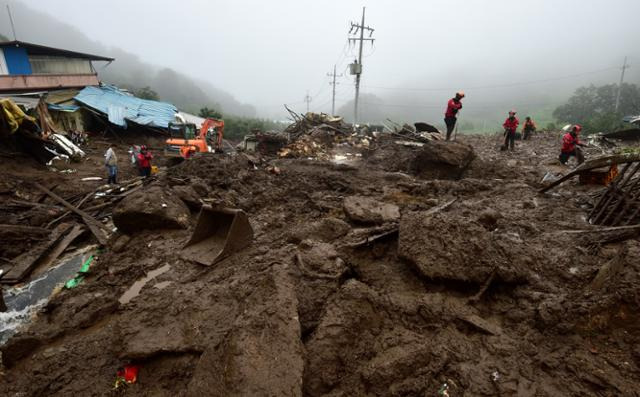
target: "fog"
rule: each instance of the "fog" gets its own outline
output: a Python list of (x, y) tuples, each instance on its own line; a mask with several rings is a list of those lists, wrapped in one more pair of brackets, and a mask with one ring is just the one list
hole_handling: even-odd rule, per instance
[[(169, 68), (208, 85), (194, 84), (194, 107), (209, 98), (230, 112), (256, 115), (278, 119), (285, 117), (283, 102), (302, 112), (306, 110), (305, 95), (311, 95), (310, 110), (331, 112), (331, 88), (327, 74), (336, 65), (339, 74), (335, 106), (351, 118), (350, 103), (354, 95), (354, 81), (347, 68), (357, 55), (357, 48), (347, 42), (350, 21), (359, 21), (366, 5), (366, 24), (374, 28), (375, 44), (365, 43), (362, 82), (362, 119), (376, 121), (386, 118), (440, 122), (446, 101), (459, 89), (466, 92), (462, 116), (477, 123), (494, 123), (512, 107), (523, 113), (542, 114), (560, 104), (580, 85), (617, 83), (624, 56), (628, 56), (631, 67), (624, 78), (627, 83), (640, 83), (640, 0), (548, 0), (382, 1), (230, 0), (226, 1), (25, 0), (11, 2), (18, 39), (81, 50), (100, 49), (101, 54), (118, 58), (106, 71), (134, 55), (147, 66), (136, 65), (138, 75), (145, 76), (145, 69)], [(0, 0), (0, 33), (11, 36), (5, 9), (6, 1)], [(165, 76), (152, 82), (160, 94), (173, 91), (159, 87), (169, 79)], [(63, 28), (55, 20), (71, 26)]]

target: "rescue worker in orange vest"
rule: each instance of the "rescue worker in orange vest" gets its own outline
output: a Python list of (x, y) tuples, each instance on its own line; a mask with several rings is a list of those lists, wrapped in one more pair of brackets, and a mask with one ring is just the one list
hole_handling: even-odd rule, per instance
[(465, 97), (465, 93), (461, 91), (456, 93), (454, 98), (450, 99), (448, 102), (444, 120), (446, 125), (447, 130), (446, 135), (446, 140), (450, 139), (451, 134), (454, 130), (457, 120), (456, 116), (459, 110), (462, 108), (461, 99)]
[(561, 152), (559, 156), (559, 159), (562, 164), (566, 164), (571, 156), (575, 156), (579, 165), (584, 161), (584, 156), (580, 147), (586, 146), (581, 142), (580, 143), (578, 136), (582, 129), (581, 125), (574, 125), (570, 130), (570, 131), (563, 136)]
[(519, 124), (519, 120), (516, 117), (516, 110), (511, 110), (508, 117), (503, 124), (505, 140), (501, 150), (505, 150), (508, 148), (512, 151), (514, 150), (515, 142), (515, 137), (517, 128)]
[(536, 126), (535, 122), (530, 118), (532, 117), (527, 116), (523, 125), (522, 132), (523, 136), (523, 140), (528, 140), (533, 132), (535, 132), (537, 127)]

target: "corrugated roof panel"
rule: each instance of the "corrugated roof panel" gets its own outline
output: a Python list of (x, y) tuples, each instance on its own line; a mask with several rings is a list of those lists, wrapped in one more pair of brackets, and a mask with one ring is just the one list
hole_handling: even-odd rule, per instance
[(174, 105), (163, 102), (141, 99), (128, 94), (120, 90), (114, 86), (106, 85), (99, 87), (86, 87), (75, 96), (75, 100), (107, 115), (110, 122), (122, 127), (126, 127), (126, 120), (142, 125), (153, 127), (167, 128), (169, 123), (174, 120), (177, 109)]

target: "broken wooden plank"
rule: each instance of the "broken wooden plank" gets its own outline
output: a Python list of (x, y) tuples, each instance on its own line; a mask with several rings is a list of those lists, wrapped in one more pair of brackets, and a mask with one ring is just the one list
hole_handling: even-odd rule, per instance
[(53, 199), (57, 201), (71, 211), (81, 216), (84, 222), (101, 245), (107, 245), (107, 237), (109, 230), (103, 225), (84, 211), (80, 210), (62, 198), (43, 186), (34, 181), (34, 185)]
[(20, 282), (36, 265), (38, 260), (42, 258), (65, 234), (71, 228), (71, 224), (61, 224), (51, 232), (50, 239), (45, 243), (37, 245), (29, 251), (19, 256), (12, 261), (15, 265), (8, 272), (3, 274), (0, 283), (7, 284), (14, 284)]
[(547, 191), (582, 172), (614, 164), (619, 164), (630, 163), (640, 161), (640, 154), (633, 153), (635, 154), (626, 154), (607, 156), (587, 161), (582, 164), (561, 178), (553, 182), (547, 186), (539, 190), (539, 193), (543, 193)]
[(39, 272), (39, 270), (49, 268), (54, 262), (67, 248), (74, 240), (85, 232), (85, 230), (82, 225), (75, 224), (71, 231), (50, 250), (46, 255), (39, 259), (32, 269), (32, 271), (36, 276)]
[(23, 236), (27, 235), (36, 237), (41, 238), (45, 237), (49, 235), (51, 231), (49, 229), (38, 227), (22, 225), (0, 224), (0, 234), (5, 235), (9, 235), (14, 234), (18, 235)]

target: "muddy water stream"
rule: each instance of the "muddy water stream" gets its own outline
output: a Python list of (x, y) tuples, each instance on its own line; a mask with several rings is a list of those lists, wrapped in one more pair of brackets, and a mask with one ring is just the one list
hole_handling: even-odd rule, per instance
[(43, 306), (55, 292), (78, 272), (83, 264), (96, 251), (96, 246), (87, 246), (69, 253), (60, 259), (49, 269), (27, 284), (5, 288), (3, 292), (4, 299), (7, 306), (7, 311), (0, 314), (0, 345), (5, 343), (12, 335), (16, 333), (19, 326), (28, 323), (37, 310)]

